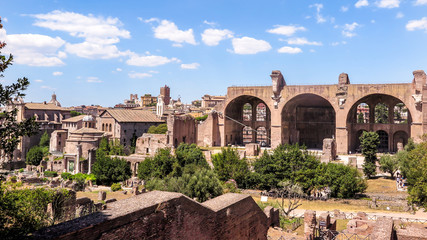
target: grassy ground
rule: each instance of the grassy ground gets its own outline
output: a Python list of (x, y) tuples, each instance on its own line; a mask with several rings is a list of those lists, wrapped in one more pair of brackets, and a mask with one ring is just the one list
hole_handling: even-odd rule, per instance
[[(126, 199), (130, 197), (132, 197), (132, 195), (129, 191), (127, 194), (123, 194), (122, 191), (113, 192), (109, 191), (107, 191), (107, 195), (106, 199), (110, 199), (114, 198), (117, 200), (121, 200)], [(94, 191), (90, 192), (77, 192), (77, 198), (86, 197), (87, 197), (96, 202), (98, 201), (98, 191)]]
[(368, 189), (367, 187), (366, 193), (383, 193), (395, 195), (403, 195), (407, 194), (404, 192), (400, 192), (396, 190), (396, 182), (394, 179), (382, 178), (378, 178), (376, 179), (371, 179), (367, 180), (368, 184)]

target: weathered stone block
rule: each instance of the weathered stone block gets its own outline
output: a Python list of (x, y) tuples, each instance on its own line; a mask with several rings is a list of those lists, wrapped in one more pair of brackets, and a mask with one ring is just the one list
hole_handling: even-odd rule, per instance
[(98, 196), (98, 200), (103, 201), (106, 199), (107, 193), (104, 191), (99, 191)]
[(246, 156), (258, 156), (260, 151), (260, 144), (256, 143), (248, 143), (250, 144), (246, 144), (245, 147)]

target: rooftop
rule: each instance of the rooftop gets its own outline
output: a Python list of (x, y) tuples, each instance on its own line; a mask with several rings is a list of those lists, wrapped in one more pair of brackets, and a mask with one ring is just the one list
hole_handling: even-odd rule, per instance
[[(152, 111), (141, 110), (125, 109), (108, 109), (104, 112), (107, 112), (115, 119), (119, 122), (156, 122), (161, 123), (165, 121), (159, 119)], [(105, 113), (101, 114), (104, 115)]]

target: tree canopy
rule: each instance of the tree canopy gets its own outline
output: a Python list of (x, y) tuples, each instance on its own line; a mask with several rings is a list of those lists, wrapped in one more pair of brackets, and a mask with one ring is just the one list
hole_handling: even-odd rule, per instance
[(359, 139), (361, 144), (362, 154), (365, 158), (365, 161), (363, 165), (363, 171), (365, 175), (369, 178), (376, 175), (376, 164), (377, 158), (376, 153), (377, 153), (380, 142), (378, 133), (374, 132), (366, 132), (365, 130)]
[[(5, 155), (11, 160), (13, 157), (13, 153), (20, 141), (22, 136), (29, 136), (37, 133), (39, 128), (38, 124), (35, 122), (35, 118), (26, 119), (19, 122), (16, 120), (18, 111), (17, 107), (0, 113), (0, 151), (4, 151)], [(29, 82), (27, 78), (23, 77), (18, 79), (17, 82), (10, 85), (4, 86), (0, 83), (0, 107), (9, 106), (16, 100), (25, 96), (23, 92), (28, 88)], [(5, 70), (12, 64), (13, 60), (12, 53), (8, 56), (2, 55), (1, 51), (7, 44), (3, 42), (0, 42), (0, 78), (2, 78)], [(2, 27), (0, 17), (0, 30)]]

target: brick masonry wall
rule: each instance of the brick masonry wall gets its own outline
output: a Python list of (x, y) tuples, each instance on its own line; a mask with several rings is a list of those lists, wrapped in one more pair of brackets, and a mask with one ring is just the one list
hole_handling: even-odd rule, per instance
[[(33, 234), (33, 239), (125, 239), (238, 239), (267, 239), (267, 231), (270, 223), (279, 221), (269, 218), (257, 205), (250, 196), (229, 193), (205, 202), (201, 204), (179, 193), (154, 191), (110, 204), (106, 210), (43, 229)], [(276, 214), (268, 214), (272, 216), (279, 216)]]

